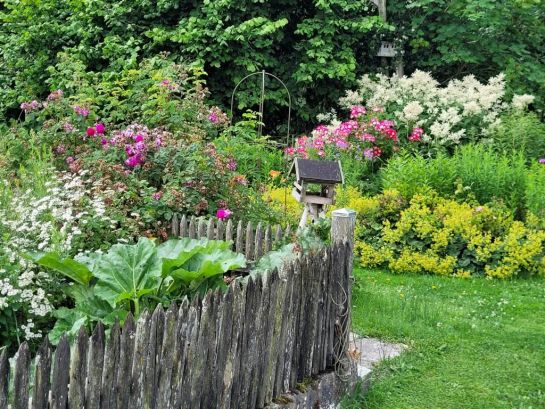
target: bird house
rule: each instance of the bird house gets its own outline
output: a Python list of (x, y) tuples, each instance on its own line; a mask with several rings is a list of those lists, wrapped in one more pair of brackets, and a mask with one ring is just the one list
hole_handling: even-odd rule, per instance
[(306, 219), (309, 212), (314, 220), (323, 215), (323, 210), (325, 205), (333, 205), (335, 202), (335, 185), (344, 183), (344, 178), (340, 161), (311, 160), (307, 159), (296, 158), (290, 170), (290, 174), (295, 174), (295, 180), (292, 192), (293, 197), (299, 202), (305, 204), (305, 210), (302, 217), (300, 226), (303, 227), (306, 223)]

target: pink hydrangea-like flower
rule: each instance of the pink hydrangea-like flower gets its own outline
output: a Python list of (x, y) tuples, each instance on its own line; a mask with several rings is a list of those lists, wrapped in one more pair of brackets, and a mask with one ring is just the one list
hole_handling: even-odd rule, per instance
[(66, 121), (63, 125), (63, 128), (65, 132), (69, 133), (74, 132), (75, 128), (71, 123), (67, 122)]
[(42, 106), (38, 101), (34, 100), (30, 102), (23, 102), (20, 106), (20, 107), (23, 111), (28, 112), (38, 109)]
[(374, 152), (372, 148), (369, 148), (364, 150), (364, 156), (366, 159), (371, 160), (374, 158)]
[(152, 198), (155, 200), (160, 200), (162, 197), (163, 193), (159, 191), (160, 192), (156, 192), (152, 194)]
[(237, 163), (235, 159), (234, 158), (230, 158), (227, 164), (227, 168), (231, 171), (236, 171), (237, 167)]
[(131, 156), (125, 161), (126, 166), (133, 167), (133, 168), (139, 165), (140, 164), (142, 159), (140, 155), (138, 154)]
[(408, 138), (408, 140), (412, 142), (416, 142), (421, 141), (421, 138), (424, 132), (422, 128), (414, 128), (411, 133), (411, 134)]
[(66, 163), (68, 164), (72, 164), (74, 162), (74, 158), (71, 156), (70, 156), (66, 158)]
[(96, 125), (95, 123), (95, 129), (98, 134), (104, 134), (105, 130), (105, 125), (101, 123), (97, 123)]
[(143, 142), (144, 138), (141, 134), (138, 134), (134, 136), (133, 139), (135, 142), (140, 143), (138, 142)]
[(358, 105), (357, 106), (353, 106), (351, 109), (350, 118), (352, 119), (356, 119), (366, 114), (366, 112), (367, 112), (365, 107)]
[(223, 220), (227, 219), (232, 215), (232, 211), (226, 208), (221, 208), (217, 210), (216, 215), (217, 218)]

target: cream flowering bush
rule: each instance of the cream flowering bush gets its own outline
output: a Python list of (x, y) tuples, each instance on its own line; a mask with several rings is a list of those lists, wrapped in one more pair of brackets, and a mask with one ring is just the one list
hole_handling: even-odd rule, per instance
[(50, 326), (56, 303), (63, 302), (60, 282), (30, 261), (28, 255), (34, 252), (43, 252), (54, 251), (65, 256), (85, 250), (79, 247), (86, 234), (87, 226), (101, 224), (106, 228), (116, 231), (116, 222), (106, 215), (106, 206), (103, 199), (93, 191), (93, 182), (87, 178), (85, 172), (74, 174), (66, 172), (53, 172), (54, 179), (45, 183), (45, 194), (41, 195), (35, 190), (29, 189), (4, 196), (4, 201), (0, 207), (0, 235), (2, 239), (0, 246), (0, 344), (8, 346), (14, 340), (30, 340), (42, 337), (42, 329), (46, 329)]
[(364, 103), (368, 108), (382, 109), (394, 118), (400, 133), (409, 133), (415, 127), (424, 129), (422, 140), (425, 144), (450, 147), (466, 142), (474, 142), (488, 138), (489, 131), (500, 124), (502, 113), (514, 110), (525, 110), (535, 99), (530, 95), (515, 95), (511, 102), (507, 101), (505, 93), (505, 78), (503, 74), (490, 78), (487, 83), (480, 83), (472, 74), (460, 80), (452, 80), (444, 87), (428, 73), (417, 70), (410, 76), (399, 77), (395, 76), (390, 77), (380, 74), (374, 76), (366, 75), (360, 79), (358, 89), (347, 93), (340, 101), (341, 106), (348, 109), (354, 105)]

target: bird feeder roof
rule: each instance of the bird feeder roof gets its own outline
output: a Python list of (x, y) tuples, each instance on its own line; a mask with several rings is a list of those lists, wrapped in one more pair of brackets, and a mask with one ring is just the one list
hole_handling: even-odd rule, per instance
[(340, 161), (315, 160), (296, 158), (295, 159), (290, 170), (290, 174), (296, 173), (297, 182), (304, 182), (322, 184), (340, 184), (344, 183), (344, 177)]

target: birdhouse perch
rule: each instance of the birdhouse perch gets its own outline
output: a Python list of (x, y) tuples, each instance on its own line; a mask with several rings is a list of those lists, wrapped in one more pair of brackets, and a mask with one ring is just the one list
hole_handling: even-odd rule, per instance
[(290, 174), (295, 173), (296, 178), (292, 192), (292, 196), (299, 202), (304, 204), (305, 208), (299, 226), (301, 228), (305, 226), (309, 213), (314, 221), (324, 216), (324, 205), (333, 205), (335, 202), (335, 185), (344, 183), (344, 177), (340, 161), (311, 160), (307, 159), (296, 158), (294, 161), (290, 170)]

